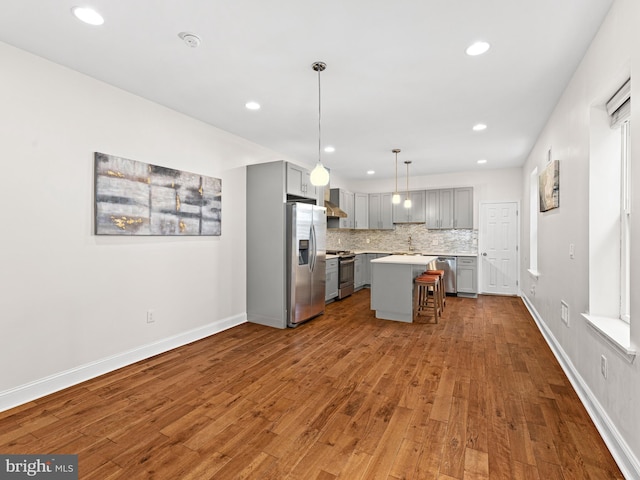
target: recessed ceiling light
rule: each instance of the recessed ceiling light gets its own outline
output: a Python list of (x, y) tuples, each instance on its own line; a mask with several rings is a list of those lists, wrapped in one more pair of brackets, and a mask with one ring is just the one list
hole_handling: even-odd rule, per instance
[(368, 170), (367, 173), (368, 175), (372, 175), (376, 173), (375, 172), (374, 170)]
[(74, 16), (83, 22), (91, 25), (98, 26), (104, 24), (104, 19), (98, 12), (91, 8), (85, 7), (80, 7), (76, 6), (71, 9)]
[(261, 108), (260, 104), (254, 101), (250, 101), (245, 104), (245, 107), (250, 110), (258, 110)]
[(479, 164), (486, 164), (487, 162), (487, 160), (485, 159), (481, 159), (476, 162)]
[(480, 55), (488, 51), (490, 47), (489, 43), (482, 41), (478, 41), (471, 45), (466, 49), (466, 54), (471, 56), (475, 56)]
[(335, 152), (335, 147), (331, 146), (328, 146), (323, 150), (327, 153), (331, 153)]
[(473, 127), (474, 132), (475, 131), (482, 131), (486, 129), (488, 125), (480, 123), (475, 125)]

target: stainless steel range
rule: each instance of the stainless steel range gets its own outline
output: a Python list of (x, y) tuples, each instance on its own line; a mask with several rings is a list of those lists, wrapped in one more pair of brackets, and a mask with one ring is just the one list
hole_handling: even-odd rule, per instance
[(344, 298), (350, 295), (354, 292), (355, 266), (355, 253), (344, 250), (327, 250), (326, 254), (337, 255), (339, 259), (339, 269), (338, 280), (339, 284), (338, 299)]

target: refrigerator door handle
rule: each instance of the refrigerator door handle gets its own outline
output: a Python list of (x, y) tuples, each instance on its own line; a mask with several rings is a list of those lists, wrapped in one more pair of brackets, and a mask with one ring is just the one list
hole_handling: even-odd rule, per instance
[(316, 255), (316, 246), (315, 229), (313, 223), (310, 228), (310, 251), (309, 268), (312, 273), (315, 269)]

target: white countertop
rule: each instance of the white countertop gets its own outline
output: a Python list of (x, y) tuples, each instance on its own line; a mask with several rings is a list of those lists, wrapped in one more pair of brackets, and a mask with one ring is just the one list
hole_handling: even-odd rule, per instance
[[(466, 251), (462, 252), (414, 252), (418, 255), (424, 255), (441, 257), (446, 256), (458, 256), (477, 257), (479, 253)], [(387, 254), (391, 255), (394, 251), (368, 250), (354, 250), (354, 253), (359, 254), (371, 253), (382, 254)]]
[(416, 255), (391, 255), (371, 260), (371, 263), (388, 264), (415, 265), (427, 265), (437, 259), (437, 256), (426, 256), (420, 254)]

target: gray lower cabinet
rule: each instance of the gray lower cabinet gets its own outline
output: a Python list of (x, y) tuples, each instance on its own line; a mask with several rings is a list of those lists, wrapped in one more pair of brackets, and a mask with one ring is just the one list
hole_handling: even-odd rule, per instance
[(457, 272), (456, 276), (457, 284), (457, 291), (458, 295), (463, 296), (467, 295), (472, 296), (476, 296), (478, 292), (477, 285), (477, 257), (457, 257)]
[(326, 259), (326, 280), (325, 301), (329, 301), (338, 296), (338, 287), (339, 289), (338, 276), (339, 271), (338, 268), (338, 258)]
[(357, 254), (355, 258), (354, 275), (354, 289), (358, 290), (362, 288), (365, 284), (364, 271), (363, 267), (365, 262), (364, 261), (366, 254)]

